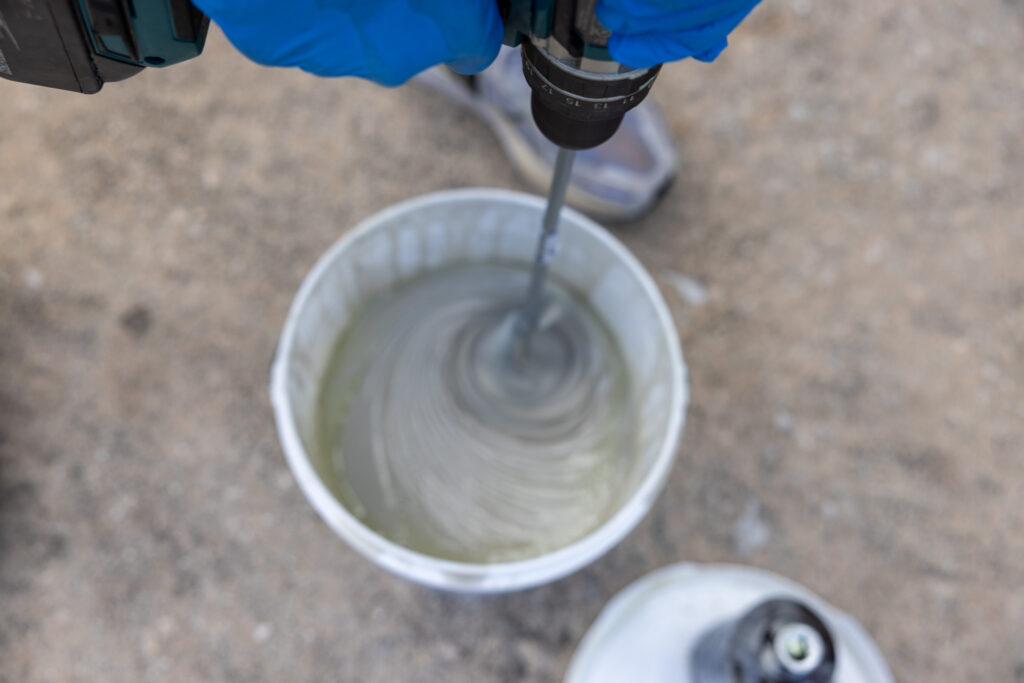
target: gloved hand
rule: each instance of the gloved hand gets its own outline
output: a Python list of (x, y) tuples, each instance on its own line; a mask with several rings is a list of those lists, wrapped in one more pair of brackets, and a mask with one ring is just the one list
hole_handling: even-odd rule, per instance
[(444, 63), (462, 74), (480, 71), (492, 62), (501, 47), (503, 31), (496, 0), (194, 0), (195, 4), (218, 24), (232, 43), (249, 58), (264, 65), (299, 67), (308, 72), (323, 76), (357, 76), (392, 86), (399, 85), (417, 73), (436, 64)]
[(608, 47), (614, 61), (636, 68), (644, 68), (689, 57), (708, 62), (713, 61), (727, 45), (727, 36), (748, 14), (760, 0), (599, 0), (596, 9), (597, 18), (611, 32)]

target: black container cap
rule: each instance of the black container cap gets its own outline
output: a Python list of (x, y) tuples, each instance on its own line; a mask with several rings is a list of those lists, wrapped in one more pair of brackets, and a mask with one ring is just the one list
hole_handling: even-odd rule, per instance
[(730, 640), (731, 664), (737, 683), (832, 683), (836, 664), (836, 653), (832, 637), (823, 621), (807, 605), (788, 599), (775, 599), (763, 602), (743, 616), (736, 625)]

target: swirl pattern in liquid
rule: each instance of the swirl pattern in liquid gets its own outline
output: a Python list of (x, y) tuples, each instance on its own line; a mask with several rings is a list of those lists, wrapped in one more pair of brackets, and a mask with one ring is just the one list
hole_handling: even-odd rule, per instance
[(626, 495), (622, 489), (636, 458), (636, 421), (629, 377), (617, 344), (594, 313), (577, 297), (551, 280), (539, 327), (524, 350), (512, 332), (527, 280), (527, 271), (500, 265), (461, 265), (427, 274), (368, 303), (342, 334), (323, 381), (318, 409), (318, 470), (334, 494), (364, 523), (399, 545), (448, 560), (488, 563), (526, 559), (563, 547), (585, 536), (612, 516)]

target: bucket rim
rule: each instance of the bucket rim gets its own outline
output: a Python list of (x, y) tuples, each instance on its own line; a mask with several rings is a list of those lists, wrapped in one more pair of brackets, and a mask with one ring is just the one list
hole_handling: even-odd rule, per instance
[(636, 257), (616, 238), (590, 218), (566, 206), (560, 220), (570, 222), (602, 243), (639, 283), (655, 312), (668, 352), (671, 393), (666, 438), (638, 487), (610, 518), (578, 540), (566, 546), (528, 559), (493, 563), (471, 563), (443, 559), (403, 547), (369, 528), (338, 501), (319, 477), (300, 438), (287, 389), (298, 321), (318, 282), (361, 238), (402, 215), (440, 205), (487, 201), (543, 212), (546, 200), (539, 196), (496, 188), (465, 188), (439, 191), (405, 200), (366, 217), (346, 232), (325, 251), (304, 278), (290, 306), (271, 367), (270, 398), (279, 437), (288, 464), (303, 494), (331, 529), (357, 551), (386, 570), (416, 583), (444, 590), (472, 593), (488, 593), (520, 590), (555, 581), (586, 566), (621, 542), (637, 525), (653, 505), (669, 477), (683, 428), (689, 395), (686, 367), (673, 319), (656, 283)]

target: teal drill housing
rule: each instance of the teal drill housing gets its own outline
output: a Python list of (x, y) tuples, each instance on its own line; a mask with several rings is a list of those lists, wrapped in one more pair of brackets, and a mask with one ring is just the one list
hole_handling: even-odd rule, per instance
[(142, 66), (162, 67), (197, 57), (203, 51), (209, 20), (187, 0), (77, 0), (87, 34), (97, 55)]

